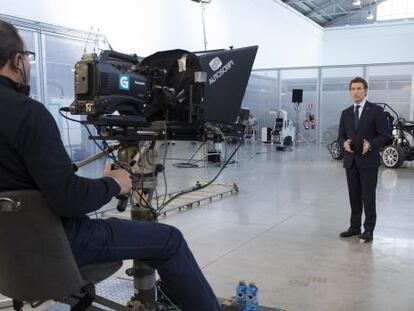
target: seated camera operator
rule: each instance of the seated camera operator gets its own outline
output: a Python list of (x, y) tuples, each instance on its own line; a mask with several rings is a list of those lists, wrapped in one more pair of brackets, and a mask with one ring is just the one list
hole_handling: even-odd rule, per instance
[(115, 219), (91, 219), (85, 214), (97, 210), (118, 194), (127, 194), (131, 189), (131, 180), (128, 172), (122, 169), (112, 170), (107, 166), (103, 178), (91, 179), (78, 176), (74, 173), (72, 165), (61, 140), (58, 128), (52, 116), (44, 105), (28, 97), (28, 86), (30, 75), (30, 61), (35, 59), (35, 54), (26, 50), (26, 46), (16, 30), (12, 25), (0, 20), (0, 191), (10, 191), (22, 189), (39, 189), (52, 209), (61, 217), (75, 258), (79, 266), (101, 262), (109, 262), (127, 259), (139, 259), (158, 271), (168, 291), (183, 310), (221, 310), (213, 292), (197, 264), (180, 231), (172, 226), (157, 223), (130, 221)]

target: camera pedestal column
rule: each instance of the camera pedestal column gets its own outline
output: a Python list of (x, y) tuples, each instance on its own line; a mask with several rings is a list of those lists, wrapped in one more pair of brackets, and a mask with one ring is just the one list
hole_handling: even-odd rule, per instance
[[(137, 221), (156, 221), (156, 216), (152, 207), (151, 203), (157, 184), (157, 174), (163, 171), (164, 167), (158, 163), (158, 156), (159, 142), (141, 142), (137, 145), (134, 145), (121, 147), (118, 153), (118, 158), (119, 162), (130, 167), (134, 174), (131, 195), (131, 219)], [(134, 259), (133, 262), (133, 267), (126, 270), (126, 274), (133, 277), (134, 281), (134, 294), (129, 303), (133, 310), (152, 311), (158, 310), (156, 304), (157, 299), (155, 282), (156, 278), (155, 270), (144, 263)]]

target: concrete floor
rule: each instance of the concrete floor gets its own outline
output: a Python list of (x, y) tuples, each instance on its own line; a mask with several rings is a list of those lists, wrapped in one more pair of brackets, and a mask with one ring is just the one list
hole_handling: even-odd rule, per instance
[[(239, 166), (233, 166), (225, 170), (221, 177), (222, 181), (238, 183), (240, 193), (204, 206), (169, 216), (160, 221), (176, 226), (182, 230), (206, 276), (218, 296), (225, 297), (233, 295), (238, 279), (254, 280), (258, 284), (261, 304), (291, 310), (322, 311), (414, 310), (414, 195), (414, 165), (408, 162), (398, 170), (380, 169), (377, 192), (377, 226), (372, 244), (361, 243), (358, 238), (340, 239), (337, 235), (349, 226), (350, 211), (345, 176), (341, 161), (332, 160), (325, 146), (299, 146), (292, 152), (277, 152), (270, 146), (246, 145), (240, 155)], [(213, 167), (206, 169), (172, 169), (168, 166), (171, 183), (191, 185), (196, 178), (212, 176), (217, 169)], [(176, 145), (170, 149), (176, 152), (186, 149)], [(248, 159), (247, 154), (254, 155), (253, 159)]]
[[(178, 227), (184, 234), (206, 276), (218, 296), (223, 297), (233, 296), (238, 279), (253, 280), (258, 284), (260, 303), (288, 310), (323, 311), (379, 311), (398, 310), (405, 311), (414, 309), (414, 204), (414, 163), (407, 163), (398, 170), (380, 169), (377, 192), (377, 210), (378, 218), (373, 243), (365, 244), (356, 238), (340, 239), (337, 235), (349, 226), (350, 211), (345, 176), (341, 162), (332, 160), (325, 146), (312, 146), (302, 145), (285, 152), (275, 151), (273, 146), (245, 145), (239, 155), (239, 163), (224, 170), (219, 180), (223, 182), (236, 182), (241, 189), (238, 194), (191, 209), (161, 217), (160, 221)], [(176, 168), (170, 165), (176, 161), (167, 160), (167, 177), (169, 190), (177, 190), (193, 185), (196, 180), (211, 178), (218, 171), (217, 167), (192, 169)], [(169, 147), (169, 157), (189, 157), (193, 148), (185, 142)], [(100, 165), (95, 165), (88, 174), (100, 175)]]

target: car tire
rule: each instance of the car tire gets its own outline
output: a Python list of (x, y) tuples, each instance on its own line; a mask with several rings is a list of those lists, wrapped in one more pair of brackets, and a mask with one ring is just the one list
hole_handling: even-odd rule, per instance
[(404, 149), (400, 146), (396, 145), (392, 145), (388, 146), (383, 150), (381, 158), (384, 165), (389, 168), (396, 168), (400, 167), (403, 163), (405, 159), (405, 153)]

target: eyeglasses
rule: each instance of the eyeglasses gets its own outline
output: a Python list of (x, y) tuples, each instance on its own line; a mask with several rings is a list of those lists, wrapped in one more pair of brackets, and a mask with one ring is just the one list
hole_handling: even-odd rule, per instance
[(26, 50), (27, 51), (18, 51), (14, 52), (17, 53), (24, 54), (27, 58), (28, 56), (28, 58), (30, 62), (34, 62), (36, 60), (36, 56), (35, 52), (30, 51)]

